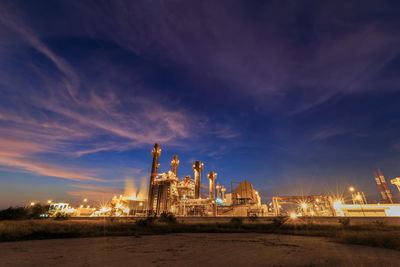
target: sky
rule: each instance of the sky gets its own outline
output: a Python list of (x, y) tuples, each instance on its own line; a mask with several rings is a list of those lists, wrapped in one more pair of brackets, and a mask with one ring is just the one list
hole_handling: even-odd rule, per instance
[(192, 173), (191, 167), (196, 159), (204, 162), (203, 184), (207, 184), (206, 175), (210, 170), (219, 173), (216, 181), (230, 189), (231, 182), (250, 181), (260, 193), (264, 204), (277, 195), (342, 194), (348, 198), (347, 188), (351, 185), (365, 193), (370, 202), (379, 201), (380, 195), (373, 177), (373, 171), (380, 167), (395, 197), (400, 201), (400, 193), (388, 180), (400, 175), (400, 3), (396, 1), (256, 1), (89, 1), (5, 1), (0, 1), (0, 207), (15, 206), (48, 199), (77, 203), (85, 197), (93, 200), (123, 193), (125, 179), (131, 179), (139, 186), (144, 179), (149, 179), (152, 158), (150, 152), (155, 142), (161, 145), (160, 172), (169, 170), (172, 155), (177, 154), (180, 161), (178, 172), (180, 178)]

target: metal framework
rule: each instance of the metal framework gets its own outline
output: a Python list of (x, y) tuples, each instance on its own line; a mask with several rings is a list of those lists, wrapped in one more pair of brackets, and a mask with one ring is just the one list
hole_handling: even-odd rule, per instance
[[(193, 165), (194, 180), (188, 175), (181, 180), (177, 177), (179, 162), (178, 157), (174, 154), (171, 164), (172, 169), (167, 172), (158, 173), (159, 164), (158, 163), (161, 152), (159, 145), (155, 144), (152, 152), (153, 160), (151, 170), (148, 201), (148, 210), (149, 214), (173, 213), (177, 215), (186, 216), (186, 215), (217, 216), (218, 206), (233, 205), (232, 211), (242, 214), (248, 213), (249, 208), (251, 214), (256, 213), (263, 214), (260, 198), (257, 191), (255, 190), (250, 182), (240, 182), (237, 188), (231, 194), (229, 200), (229, 205), (225, 194), (226, 188), (222, 185), (216, 185), (217, 173), (210, 171), (207, 176), (209, 187), (208, 198), (201, 198), (201, 175), (205, 165), (199, 161), (195, 161)], [(227, 212), (224, 208), (220, 209)], [(216, 191), (218, 196), (216, 199)]]
[(302, 211), (304, 215), (317, 216), (337, 216), (334, 208), (332, 199), (330, 196), (314, 195), (309, 196), (290, 196), (278, 197), (276, 196), (272, 198), (273, 207), (275, 216), (281, 216), (281, 205), (285, 204), (290, 205), (295, 205)]

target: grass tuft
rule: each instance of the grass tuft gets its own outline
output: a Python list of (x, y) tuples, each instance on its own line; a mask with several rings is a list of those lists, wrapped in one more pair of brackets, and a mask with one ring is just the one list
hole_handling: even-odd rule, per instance
[(13, 221), (0, 221), (0, 241), (12, 241), (38, 239), (81, 237), (112, 236), (132, 236), (177, 233), (265, 233), (327, 237), (335, 241), (344, 243), (364, 245), (400, 250), (400, 227), (377, 223), (358, 225), (349, 225), (345, 227), (340, 223), (332, 224), (319, 224), (314, 222), (304, 221), (296, 221), (296, 223), (292, 223), (284, 218), (275, 218), (269, 222), (256, 222), (252, 221), (248, 222), (235, 218), (229, 222), (223, 223), (181, 223), (177, 222), (176, 218), (172, 218), (167, 215), (163, 217), (158, 218), (152, 217), (136, 221), (132, 220), (65, 220), (35, 220)]

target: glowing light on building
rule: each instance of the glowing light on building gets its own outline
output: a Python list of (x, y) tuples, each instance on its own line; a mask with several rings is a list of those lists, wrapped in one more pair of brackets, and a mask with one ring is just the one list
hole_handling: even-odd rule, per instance
[(335, 209), (337, 210), (341, 208), (342, 206), (342, 202), (340, 200), (336, 200), (333, 204)]

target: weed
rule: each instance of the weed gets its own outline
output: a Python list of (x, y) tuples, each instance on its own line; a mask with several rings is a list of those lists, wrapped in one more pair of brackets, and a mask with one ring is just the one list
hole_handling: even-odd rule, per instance
[(169, 213), (164, 212), (162, 213), (161, 214), (159, 220), (160, 222), (171, 223), (177, 223), (177, 220), (175, 216), (173, 215), (175, 214)]
[[(230, 222), (226, 223), (160, 223), (158, 218), (152, 217), (134, 222), (130, 220), (121, 221), (101, 220), (35, 220), (13, 221), (0, 221), (0, 241), (8, 241), (57, 238), (80, 237), (111, 236), (133, 236), (175, 233), (266, 233), (293, 235), (315, 236), (328, 237), (339, 242), (372, 246), (395, 249), (400, 250), (400, 239), (397, 238), (400, 232), (400, 227), (386, 225), (379, 227), (373, 224), (351, 225), (344, 228), (339, 224), (301, 223), (297, 222), (296, 224), (286, 223), (287, 217), (274, 218), (272, 223), (264, 222), (255, 222), (249, 223), (243, 222), (242, 218), (232, 218)], [(164, 219), (169, 220), (167, 214)]]
[(230, 224), (233, 226), (238, 227), (242, 226), (243, 222), (243, 219), (239, 217), (234, 217), (230, 220)]
[(70, 216), (67, 214), (58, 212), (54, 218), (54, 220), (66, 220), (70, 219)]
[(348, 227), (350, 224), (350, 218), (341, 218), (338, 220), (340, 224), (344, 227)]
[(13, 208), (14, 207), (10, 207), (1, 211), (0, 212), (0, 220), (21, 220), (28, 219), (29, 217), (29, 211), (25, 208), (21, 207), (17, 207)]
[(147, 227), (154, 224), (154, 223), (157, 219), (157, 217), (152, 217), (150, 216), (145, 219), (141, 219), (136, 221), (135, 224), (140, 227)]
[(386, 226), (385, 225), (385, 221), (379, 220), (377, 220), (372, 223), (378, 227)]
[(36, 205), (28, 207), (10, 207), (6, 209), (0, 211), (0, 220), (20, 220), (33, 219), (37, 219), (41, 218), (40, 215), (45, 214), (47, 213), (49, 205), (44, 205), (36, 204)]
[(288, 219), (288, 217), (281, 216), (279, 217), (274, 217), (272, 221), (272, 225), (275, 227), (281, 227)]
[(258, 217), (256, 214), (252, 214), (254, 215), (251, 215), (247, 218), (252, 222), (253, 222), (257, 221)]

